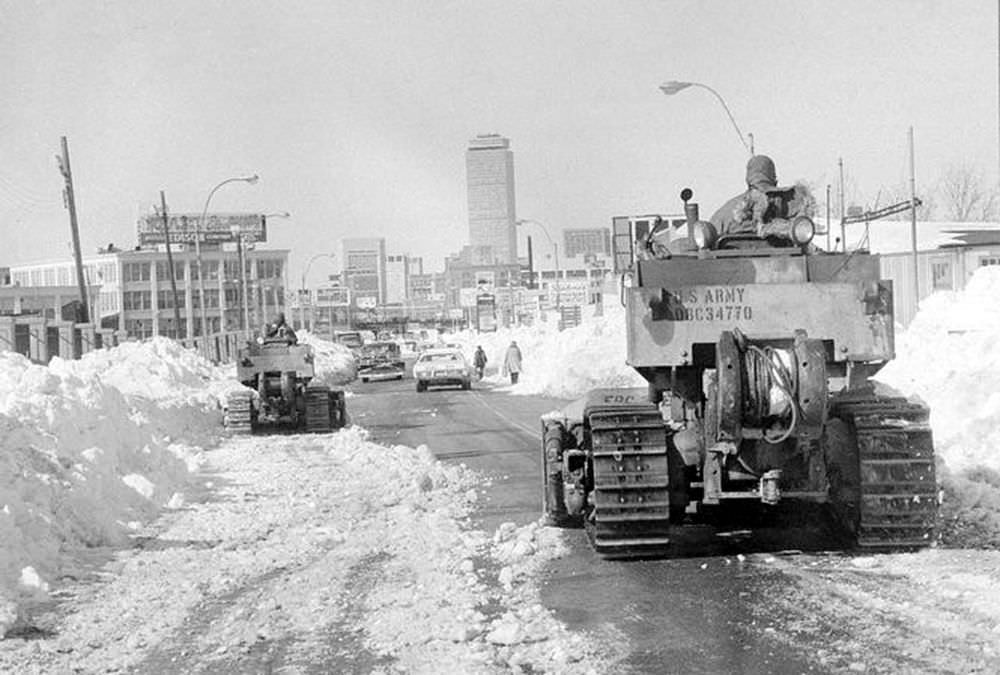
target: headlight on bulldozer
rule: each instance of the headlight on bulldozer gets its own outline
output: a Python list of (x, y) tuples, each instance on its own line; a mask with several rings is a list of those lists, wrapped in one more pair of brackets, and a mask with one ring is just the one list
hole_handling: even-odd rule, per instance
[(791, 238), (797, 245), (804, 246), (812, 241), (816, 231), (816, 227), (812, 220), (804, 216), (799, 216), (793, 220), (791, 231)]
[(713, 224), (705, 221), (698, 221), (693, 224), (692, 229), (692, 236), (696, 246), (700, 249), (711, 249), (715, 244), (718, 238), (718, 234)]

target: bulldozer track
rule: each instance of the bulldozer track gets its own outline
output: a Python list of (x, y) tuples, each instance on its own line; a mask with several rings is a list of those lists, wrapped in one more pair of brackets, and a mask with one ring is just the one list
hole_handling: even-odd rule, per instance
[(228, 394), (227, 401), (226, 427), (231, 434), (238, 435), (247, 435), (252, 433), (252, 393), (248, 391), (233, 391)]
[(910, 549), (929, 546), (933, 541), (938, 502), (932, 434), (928, 421), (928, 408), (899, 397), (871, 396), (849, 397), (834, 403), (832, 413), (851, 425), (855, 431), (859, 453), (860, 471), (860, 495), (857, 543), (860, 548), (876, 550)]
[(662, 552), (669, 543), (669, 500), (666, 428), (658, 410), (651, 407), (647, 409), (636, 409), (592, 412), (589, 416), (592, 442), (593, 474), (593, 509), (585, 521), (588, 534), (596, 551), (604, 557), (638, 557)]
[(332, 399), (332, 392), (326, 386), (310, 386), (306, 388), (305, 405), (305, 427), (307, 432), (314, 433), (327, 433), (333, 430), (334, 425)]

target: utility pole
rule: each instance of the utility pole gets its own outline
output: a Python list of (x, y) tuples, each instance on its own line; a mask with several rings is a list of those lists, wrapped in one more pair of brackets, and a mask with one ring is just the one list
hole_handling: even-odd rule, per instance
[(844, 219), (845, 217), (844, 176), (843, 163), (843, 159), (839, 158), (838, 162), (839, 168), (839, 206), (841, 225), (841, 243), (843, 251), (846, 253), (846, 228)]
[(73, 186), (67, 140), (64, 135), (61, 139), (61, 156), (57, 156), (61, 173), (64, 177), (66, 205), (69, 212), (77, 277), (81, 306), (80, 323), (90, 323), (90, 316), (87, 289), (83, 266)]
[(533, 254), (532, 239), (530, 235), (527, 238), (527, 249), (529, 280), (529, 288), (533, 290), (537, 288), (537, 285), (535, 281), (535, 274), (533, 266)]
[(827, 242), (826, 249), (829, 253), (831, 249), (831, 224), (830, 220), (831, 216), (831, 206), (830, 202), (831, 198), (831, 186), (827, 183), (826, 190), (826, 216)]
[(172, 253), (169, 226), (169, 221), (164, 191), (160, 190), (161, 204), (161, 211), (166, 247), (167, 261), (169, 268), (169, 276), (172, 294), (175, 323), (175, 327), (177, 339), (181, 339), (181, 325), (180, 310), (178, 300), (178, 293), (176, 284), (175, 271)]
[(911, 222), (911, 239), (913, 270), (914, 296), (915, 301), (914, 310), (914, 316), (918, 309), (920, 300), (919, 281), (919, 270), (917, 250), (917, 239), (916, 214), (917, 202), (915, 192), (915, 169), (914, 140), (913, 127), (911, 126), (908, 131), (909, 159), (910, 180)]

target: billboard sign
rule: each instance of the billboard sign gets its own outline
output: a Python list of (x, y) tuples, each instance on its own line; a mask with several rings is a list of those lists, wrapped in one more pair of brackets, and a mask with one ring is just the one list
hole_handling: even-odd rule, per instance
[[(235, 233), (241, 233), (247, 242), (266, 242), (266, 217), (261, 214), (233, 213), (211, 213), (206, 216), (205, 223), (197, 228), (202, 214), (191, 214), (178, 213), (168, 215), (168, 226), (171, 244), (194, 243), (196, 229), (200, 229), (200, 243), (218, 243), (235, 241)], [(142, 217), (137, 224), (137, 236), (140, 247), (166, 243), (163, 218), (160, 214), (152, 214)]]
[(350, 305), (350, 292), (348, 288), (344, 287), (322, 287), (316, 289), (315, 293), (316, 297), (316, 306), (321, 307), (345, 307)]
[(497, 330), (496, 307), (496, 300), (494, 295), (486, 294), (482, 294), (477, 297), (476, 307), (477, 313), (477, 328), (479, 332), (494, 332)]

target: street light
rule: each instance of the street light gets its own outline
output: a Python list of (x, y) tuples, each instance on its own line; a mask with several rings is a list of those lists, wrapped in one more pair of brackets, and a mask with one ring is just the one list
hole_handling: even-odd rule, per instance
[(323, 257), (327, 257), (335, 261), (336, 259), (334, 253), (319, 253), (314, 255), (308, 260), (301, 277), (301, 282), (299, 298), (300, 316), (300, 321), (301, 327), (305, 328), (305, 308), (301, 301), (306, 290), (306, 282), (307, 276), (313, 262), (318, 259)]
[(557, 311), (561, 311), (561, 281), (559, 264), (558, 247), (557, 243), (552, 238), (544, 225), (538, 221), (530, 219), (516, 220), (516, 226), (521, 226), (529, 224), (537, 225), (545, 235), (549, 242), (553, 247), (556, 278), (556, 282), (555, 286), (556, 292), (556, 298), (555, 303)]
[(198, 276), (199, 310), (202, 337), (207, 336), (207, 322), (204, 298), (204, 283), (200, 242), (201, 228), (205, 223), (210, 202), (216, 191), (224, 185), (233, 182), (245, 182), (252, 185), (260, 179), (257, 173), (249, 176), (234, 177), (223, 180), (212, 188), (206, 200), (201, 218), (195, 223), (195, 241), (196, 267)]
[(705, 89), (712, 93), (718, 100), (723, 107), (731, 122), (740, 140), (752, 157), (754, 151), (751, 134), (751, 142), (748, 144), (737, 124), (729, 108), (719, 93), (715, 90), (707, 85), (701, 83), (670, 80), (666, 82), (659, 87), (664, 94), (669, 96), (676, 94), (689, 87), (700, 87)]
[(318, 259), (324, 257), (328, 257), (332, 260), (336, 261), (335, 254), (331, 253), (319, 253), (314, 255), (308, 260), (301, 277), (301, 284), (300, 288), (305, 291), (306, 287), (306, 282), (307, 276), (313, 262)]

